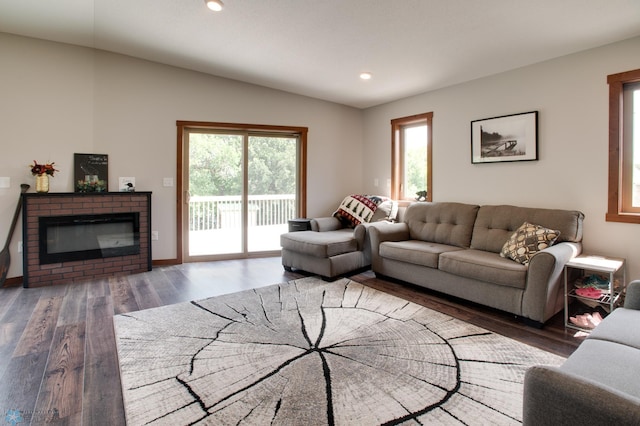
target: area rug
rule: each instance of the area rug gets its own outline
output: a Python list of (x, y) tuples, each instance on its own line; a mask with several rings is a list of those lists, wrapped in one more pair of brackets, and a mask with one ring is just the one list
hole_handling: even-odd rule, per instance
[(114, 316), (127, 424), (133, 425), (157, 424), (178, 425), (274, 425), (521, 424), (523, 379), (526, 368), (537, 364), (560, 365), (563, 358), (490, 332), (419, 305), (345, 279), (330, 283), (314, 278), (305, 278), (287, 283), (196, 301)]

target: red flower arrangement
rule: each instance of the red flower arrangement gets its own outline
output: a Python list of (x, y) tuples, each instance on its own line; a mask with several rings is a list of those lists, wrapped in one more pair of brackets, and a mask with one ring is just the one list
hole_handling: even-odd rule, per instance
[(29, 166), (31, 170), (32, 175), (36, 176), (45, 174), (47, 175), (54, 176), (54, 173), (58, 171), (54, 166), (55, 162), (44, 164), (38, 164), (34, 159), (34, 164)]

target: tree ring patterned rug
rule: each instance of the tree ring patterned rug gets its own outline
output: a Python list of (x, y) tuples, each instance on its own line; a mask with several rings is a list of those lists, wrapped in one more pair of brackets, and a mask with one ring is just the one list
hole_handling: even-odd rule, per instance
[(521, 423), (523, 378), (527, 368), (537, 364), (560, 365), (563, 358), (493, 333), (416, 304), (346, 279), (328, 283), (316, 278), (305, 278), (285, 283), (206, 299), (114, 316), (114, 320), (127, 424), (133, 425), (155, 424), (180, 425), (270, 425), (517, 424)]

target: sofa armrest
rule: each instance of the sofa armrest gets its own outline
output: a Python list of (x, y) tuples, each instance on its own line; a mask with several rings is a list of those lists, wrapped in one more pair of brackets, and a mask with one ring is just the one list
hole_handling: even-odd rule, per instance
[(624, 306), (626, 308), (640, 310), (640, 280), (634, 280), (629, 283), (626, 290)]
[(546, 366), (535, 366), (527, 370), (524, 381), (523, 402), (523, 422), (524, 426), (571, 425), (596, 425), (600, 424), (623, 425), (635, 425), (640, 424), (640, 400), (616, 390), (597, 383), (588, 379), (563, 371), (559, 368)]
[(526, 286), (522, 302), (522, 316), (542, 324), (557, 312), (563, 305), (564, 286), (563, 277), (564, 265), (583, 251), (581, 243), (562, 242), (554, 245), (537, 253), (531, 258), (528, 267)]
[(366, 239), (367, 235), (367, 228), (364, 224), (360, 224), (355, 227), (353, 231), (354, 233), (354, 238), (356, 239), (358, 250), (362, 251), (365, 247), (365, 243), (369, 243)]
[(372, 227), (370, 231), (372, 245), (376, 246), (385, 241), (399, 241), (408, 240), (410, 236), (408, 227), (406, 223), (377, 222), (375, 227)]
[(356, 239), (358, 250), (363, 252), (366, 264), (370, 264), (371, 260), (371, 248), (370, 229), (375, 228), (379, 226), (383, 226), (383, 224), (388, 222), (372, 222), (370, 223), (362, 223), (358, 225), (354, 229), (354, 238)]
[(410, 237), (409, 229), (406, 223), (401, 222), (399, 223), (382, 222), (377, 224), (377, 226), (371, 228), (368, 234), (369, 234), (371, 250), (371, 258), (372, 268), (375, 273), (377, 264), (380, 262), (379, 251), (379, 247), (382, 242), (389, 241), (399, 241), (408, 240)]
[(312, 231), (320, 232), (324, 232), (338, 230), (344, 227), (342, 223), (338, 218), (332, 216), (328, 217), (313, 218), (310, 223)]

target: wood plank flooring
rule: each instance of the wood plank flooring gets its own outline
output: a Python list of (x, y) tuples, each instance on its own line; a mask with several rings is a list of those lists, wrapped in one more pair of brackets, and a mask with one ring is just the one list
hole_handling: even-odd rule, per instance
[[(199, 263), (157, 267), (147, 273), (52, 287), (26, 289), (14, 287), (0, 289), (0, 423), (17, 415), (18, 424), (109, 425), (125, 425), (125, 419), (112, 319), (113, 315), (214, 296), (287, 281), (305, 276), (296, 272), (284, 272), (279, 257)], [(495, 332), (563, 356), (569, 356), (582, 340), (564, 329), (560, 313), (542, 329), (529, 328), (511, 315), (448, 297), (416, 287), (380, 279), (369, 271), (352, 276), (353, 280), (447, 314)]]

